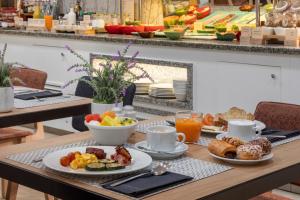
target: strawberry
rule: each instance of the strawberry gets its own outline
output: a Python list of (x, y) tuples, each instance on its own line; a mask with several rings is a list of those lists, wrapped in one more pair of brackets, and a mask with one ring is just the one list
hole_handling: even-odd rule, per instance
[(100, 115), (98, 114), (88, 114), (90, 115), (86, 115), (85, 118), (86, 122), (89, 123), (91, 121), (97, 121), (101, 122), (102, 120)]

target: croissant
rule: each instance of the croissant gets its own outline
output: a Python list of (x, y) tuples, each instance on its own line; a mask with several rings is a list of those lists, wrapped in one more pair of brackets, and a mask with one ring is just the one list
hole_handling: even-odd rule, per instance
[(233, 145), (227, 143), (227, 142), (220, 140), (213, 140), (209, 143), (208, 148), (209, 152), (211, 152), (211, 153), (221, 157), (234, 158), (236, 157), (236, 147)]

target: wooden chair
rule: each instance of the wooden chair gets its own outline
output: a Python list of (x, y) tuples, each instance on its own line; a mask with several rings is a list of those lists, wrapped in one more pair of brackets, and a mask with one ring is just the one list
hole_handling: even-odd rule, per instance
[[(10, 75), (13, 81), (13, 86), (21, 86), (33, 88), (38, 89), (44, 89), (45, 84), (47, 79), (47, 73), (45, 72), (28, 68), (11, 68)], [(0, 129), (0, 145), (18, 144), (30, 140), (44, 139), (44, 131), (42, 122), (38, 122), (34, 124), (35, 130), (35, 134), (31, 132), (9, 127), (10, 128), (4, 128)], [(12, 200), (17, 198), (16, 197), (18, 187), (18, 184), (2, 179), (1, 189), (3, 198)], [(19, 79), (19, 81), (16, 80)]]
[[(267, 127), (274, 129), (285, 130), (285, 131), (300, 130), (300, 105), (291, 104), (275, 102), (260, 102), (257, 106), (254, 115), (255, 115), (255, 119), (261, 121), (265, 123)], [(295, 180), (294, 184), (300, 186), (300, 180)]]

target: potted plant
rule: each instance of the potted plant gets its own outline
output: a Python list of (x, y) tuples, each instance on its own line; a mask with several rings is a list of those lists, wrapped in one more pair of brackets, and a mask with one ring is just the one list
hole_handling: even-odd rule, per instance
[(12, 82), (9, 75), (10, 75), (9, 65), (8, 64), (4, 62), (4, 59), (7, 47), (7, 44), (5, 44), (3, 49), (4, 50), (0, 51), (0, 112), (7, 112), (12, 111), (12, 110), (14, 106), (14, 94), (12, 84)]
[(110, 56), (112, 57), (104, 56), (102, 57), (103, 61), (98, 66), (94, 66), (82, 56), (69, 47), (67, 45), (67, 48), (71, 54), (75, 55), (82, 63), (75, 64), (68, 68), (68, 71), (73, 70), (76, 72), (85, 72), (89, 79), (81, 78), (72, 80), (67, 83), (65, 87), (75, 82), (79, 81), (83, 81), (92, 87), (94, 91), (94, 95), (92, 105), (92, 113), (102, 113), (108, 110), (110, 110), (115, 106), (122, 105), (122, 99), (124, 96), (129, 85), (131, 85), (133, 82), (142, 78), (147, 78), (152, 80), (148, 73), (141, 67), (136, 63), (135, 59), (139, 53), (138, 51), (132, 56), (130, 58), (126, 57), (130, 44), (128, 44), (126, 48), (121, 52), (119, 50), (117, 56)]

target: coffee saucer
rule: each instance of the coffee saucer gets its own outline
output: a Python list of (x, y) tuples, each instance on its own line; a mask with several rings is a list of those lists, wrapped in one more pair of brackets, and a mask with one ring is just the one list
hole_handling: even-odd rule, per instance
[(135, 147), (136, 149), (148, 154), (153, 158), (156, 159), (173, 159), (178, 157), (184, 154), (188, 149), (188, 145), (187, 145), (183, 143), (177, 142), (177, 147), (173, 150), (175, 151), (165, 152), (159, 152), (148, 150), (145, 149), (149, 149), (147, 145), (147, 141), (142, 141), (137, 143), (136, 142)]
[[(217, 141), (218, 140), (222, 140), (223, 138), (228, 136), (228, 133), (221, 133), (217, 135), (216, 136)], [(261, 136), (257, 135), (253, 137), (252, 140), (253, 140), (257, 139)]]

